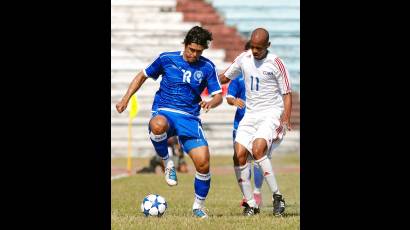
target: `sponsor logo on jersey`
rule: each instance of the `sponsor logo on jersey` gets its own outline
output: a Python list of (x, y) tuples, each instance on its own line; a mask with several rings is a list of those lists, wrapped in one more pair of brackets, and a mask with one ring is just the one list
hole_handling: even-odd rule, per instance
[(201, 71), (196, 71), (195, 70), (194, 75), (195, 80), (196, 80), (200, 83), (201, 83), (203, 76), (203, 72)]
[(272, 72), (263, 71), (264, 76), (265, 75), (272, 76), (275, 74)]

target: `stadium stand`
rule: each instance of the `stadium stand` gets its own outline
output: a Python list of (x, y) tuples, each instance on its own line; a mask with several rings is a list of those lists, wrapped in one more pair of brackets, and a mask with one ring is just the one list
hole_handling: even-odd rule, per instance
[[(247, 35), (245, 31), (241, 31), (223, 22), (228, 20), (220, 15), (225, 11), (219, 0), (219, 9), (215, 9), (212, 5), (201, 0), (111, 0), (111, 153), (112, 157), (121, 156), (126, 156), (128, 144), (128, 110), (119, 115), (115, 109), (115, 105), (122, 96), (133, 78), (138, 72), (149, 64), (160, 52), (182, 50), (183, 48), (182, 42), (186, 32), (195, 25), (201, 25), (213, 32), (214, 40), (211, 44), (211, 48), (206, 50), (203, 55), (214, 62), (220, 72), (228, 66), (235, 56), (241, 52)], [(232, 123), (235, 112), (235, 108), (227, 104), (225, 100), (223, 104), (208, 113), (202, 113), (201, 117), (212, 154), (232, 154)], [(154, 154), (154, 150), (148, 136), (147, 127), (150, 115), (153, 96), (159, 86), (159, 81), (148, 79), (137, 93), (139, 105), (139, 111), (137, 118), (133, 120), (133, 135), (132, 144), (134, 156), (150, 156)], [(292, 119), (293, 125), (296, 130), (288, 133), (286, 139), (278, 149), (278, 153), (299, 152), (299, 96), (297, 91), (294, 95), (294, 109), (292, 113)], [(281, 44), (286, 44), (282, 47), (290, 53), (295, 52), (293, 59), (298, 59), (299, 52), (291, 46), (299, 46), (294, 38), (288, 39), (282, 37)], [(298, 66), (292, 62), (290, 68), (293, 72)]]

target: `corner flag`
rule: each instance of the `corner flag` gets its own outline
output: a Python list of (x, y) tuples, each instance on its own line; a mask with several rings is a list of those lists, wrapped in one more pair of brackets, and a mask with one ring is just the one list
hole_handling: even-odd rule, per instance
[(131, 106), (129, 111), (129, 115), (128, 134), (129, 132), (128, 139), (128, 150), (127, 169), (128, 175), (131, 175), (132, 162), (131, 158), (132, 146), (132, 119), (136, 117), (138, 113), (138, 103), (136, 95), (135, 94), (131, 96)]
[(132, 95), (131, 100), (131, 106), (129, 115), (131, 119), (135, 118), (137, 116), (138, 112), (138, 103), (136, 95), (134, 95), (136, 94)]

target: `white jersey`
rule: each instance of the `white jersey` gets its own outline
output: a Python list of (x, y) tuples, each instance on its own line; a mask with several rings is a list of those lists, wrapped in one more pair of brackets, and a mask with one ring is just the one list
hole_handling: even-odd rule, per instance
[(265, 59), (258, 60), (253, 57), (251, 50), (247, 50), (237, 57), (224, 74), (228, 78), (232, 80), (234, 79), (242, 73), (245, 81), (246, 95), (246, 113), (257, 113), (261, 111), (273, 109), (283, 111), (284, 105), (282, 95), (291, 92), (291, 85), (289, 79), (289, 74), (284, 64), (278, 56), (270, 52), (269, 51)]

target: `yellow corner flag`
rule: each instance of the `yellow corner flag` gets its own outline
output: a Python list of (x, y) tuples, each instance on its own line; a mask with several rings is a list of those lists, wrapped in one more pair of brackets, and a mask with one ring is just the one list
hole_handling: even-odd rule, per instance
[(130, 113), (129, 115), (131, 119), (135, 118), (137, 116), (138, 112), (138, 103), (136, 95), (134, 95), (136, 94), (132, 95), (131, 100), (131, 104)]
[(138, 113), (138, 103), (136, 95), (134, 93), (131, 98), (131, 106), (129, 112), (129, 122), (128, 129), (129, 133), (128, 138), (128, 151), (127, 170), (129, 175), (131, 175), (131, 171), (132, 165), (131, 166), (132, 161), (131, 156), (132, 148), (131, 150), (132, 144), (132, 119), (136, 117)]

